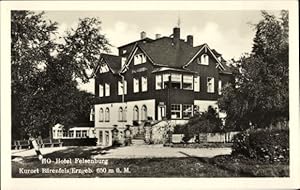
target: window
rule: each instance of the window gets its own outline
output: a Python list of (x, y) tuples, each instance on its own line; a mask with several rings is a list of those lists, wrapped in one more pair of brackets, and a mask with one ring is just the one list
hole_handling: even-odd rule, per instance
[(124, 85), (123, 87), (122, 81), (118, 81), (118, 95), (123, 95), (123, 91), (124, 89), (124, 94), (127, 94), (127, 81), (124, 80)]
[(138, 121), (139, 115), (139, 111), (137, 106), (135, 106), (133, 110), (133, 121)]
[(183, 89), (188, 90), (193, 90), (193, 76), (191, 75), (183, 75)]
[(182, 75), (180, 74), (171, 74), (171, 88), (178, 89), (182, 88), (181, 87), (181, 81)]
[(121, 60), (121, 68), (123, 68), (126, 62), (127, 58), (126, 57), (122, 57)]
[(155, 80), (156, 78), (155, 84), (156, 82), (155, 89), (158, 90), (162, 89), (162, 76), (160, 75), (156, 75)]
[(82, 133), (82, 137), (87, 137), (87, 130), (83, 130)]
[(102, 84), (100, 84), (99, 87), (99, 97), (103, 97), (104, 93), (104, 89)]
[(109, 69), (107, 65), (108, 64), (102, 64), (100, 67), (100, 73), (105, 73), (109, 71)]
[(105, 96), (110, 96), (110, 84), (106, 83), (105, 84)]
[(179, 104), (171, 104), (171, 118), (174, 119), (180, 119), (181, 117), (181, 105)]
[(218, 82), (218, 94), (221, 95), (222, 93), (222, 81), (220, 79)]
[(69, 137), (74, 137), (74, 131), (72, 130), (70, 131), (69, 132)]
[(135, 78), (133, 78), (133, 92), (135, 93), (139, 92), (139, 79)]
[(93, 107), (90, 112), (90, 121), (94, 121), (95, 119), (95, 113)]
[(203, 54), (202, 56), (201, 54), (201, 59), (200, 64), (205, 65), (209, 65), (209, 56), (207, 54)]
[(147, 120), (147, 116), (148, 118), (147, 113), (147, 108), (144, 104), (141, 109), (141, 120), (143, 121)]
[(103, 141), (103, 131), (99, 131), (99, 141), (102, 145)]
[(127, 50), (122, 50), (122, 54), (128, 53), (127, 52)]
[(121, 106), (119, 109), (118, 121), (123, 121), (123, 109)]
[(168, 86), (170, 79), (170, 74), (163, 74), (163, 87), (164, 89), (168, 88)]
[(106, 108), (105, 113), (105, 122), (109, 122), (110, 116), (109, 108)]
[(141, 78), (142, 86), (142, 92), (146, 92), (147, 90), (147, 77), (143, 77)]
[(210, 93), (214, 93), (214, 78), (212, 77), (208, 77), (207, 80), (207, 92)]
[(103, 122), (104, 115), (103, 110), (103, 108), (100, 108), (99, 113), (99, 121), (102, 122)]
[(194, 79), (194, 91), (196, 92), (200, 92), (200, 76), (195, 76)]
[(63, 137), (68, 137), (68, 131), (63, 131)]
[(79, 138), (81, 137), (81, 131), (76, 131), (76, 137)]
[(192, 105), (186, 104), (184, 104), (183, 107), (183, 118), (187, 119), (191, 117), (193, 112), (193, 108)]
[(127, 121), (127, 107), (125, 107), (125, 109), (123, 111), (123, 119), (122, 117), (123, 121)]
[(140, 54), (138, 54), (134, 56), (134, 65), (136, 65), (141, 64), (146, 62), (146, 56), (142, 53)]

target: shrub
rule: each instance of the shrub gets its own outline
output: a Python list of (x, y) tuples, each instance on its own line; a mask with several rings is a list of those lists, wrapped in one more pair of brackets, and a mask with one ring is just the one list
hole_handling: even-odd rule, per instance
[(265, 162), (289, 162), (289, 130), (267, 129), (260, 130), (246, 131), (235, 135), (233, 141), (232, 154), (241, 154), (252, 159), (254, 159)]

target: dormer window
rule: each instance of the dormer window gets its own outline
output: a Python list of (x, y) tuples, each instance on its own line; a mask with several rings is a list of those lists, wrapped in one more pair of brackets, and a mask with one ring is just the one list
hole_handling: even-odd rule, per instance
[(108, 68), (107, 64), (102, 64), (100, 67), (100, 73), (104, 73), (109, 72), (109, 68)]
[(198, 64), (207, 65), (209, 65), (209, 56), (206, 54), (202, 54), (200, 58), (200, 60), (198, 57), (197, 62)]
[(146, 58), (145, 54), (141, 53), (134, 56), (134, 65), (136, 65), (141, 64), (146, 62)]
[(125, 64), (127, 59), (125, 58), (127, 57), (122, 57), (121, 60), (121, 68), (123, 68)]

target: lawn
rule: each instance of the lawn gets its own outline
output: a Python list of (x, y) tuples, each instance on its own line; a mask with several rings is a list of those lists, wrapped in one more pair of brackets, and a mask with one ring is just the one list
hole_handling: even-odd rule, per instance
[[(35, 157), (26, 157), (20, 162), (12, 161), (12, 177), (69, 177), (78, 178), (101, 177), (243, 177), (266, 176), (274, 176), (283, 177), (289, 175), (289, 169), (288, 164), (271, 164), (255, 163), (248, 160), (234, 158), (230, 156), (219, 156), (212, 158), (191, 157), (173, 158), (146, 158), (124, 159), (106, 159), (108, 164), (98, 163), (88, 163), (76, 164), (74, 163), (76, 158), (81, 158), (90, 159), (92, 155), (97, 155), (101, 152), (101, 148), (90, 150), (79, 147), (54, 152), (46, 155), (47, 158), (54, 160), (57, 158), (70, 158), (72, 163), (67, 164), (57, 163), (44, 164)], [(56, 173), (42, 173), (43, 167), (45, 172), (50, 169), (56, 169), (56, 171), (67, 171), (72, 173), (66, 173), (62, 172)], [(38, 170), (39, 173), (22, 173), (27, 169), (33, 169)]]

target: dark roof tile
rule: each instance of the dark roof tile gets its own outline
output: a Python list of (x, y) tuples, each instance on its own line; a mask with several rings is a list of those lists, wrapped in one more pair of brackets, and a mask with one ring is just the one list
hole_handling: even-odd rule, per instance
[(120, 56), (113, 55), (109, 54), (102, 54), (102, 57), (108, 65), (113, 72), (114, 73), (118, 73), (121, 69), (121, 61), (122, 57)]

